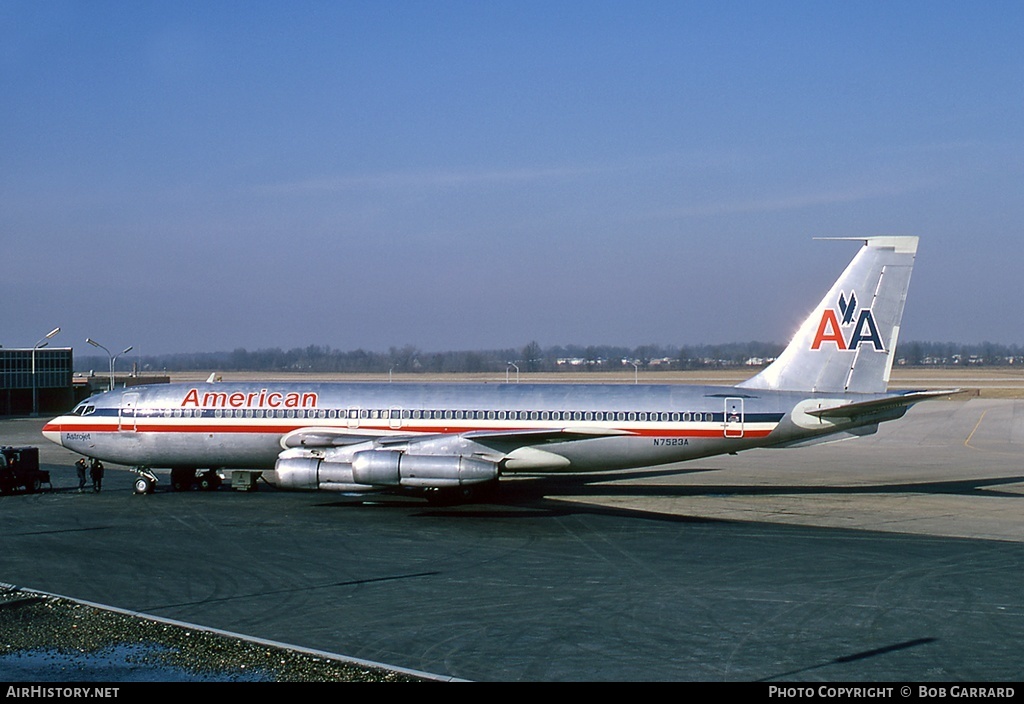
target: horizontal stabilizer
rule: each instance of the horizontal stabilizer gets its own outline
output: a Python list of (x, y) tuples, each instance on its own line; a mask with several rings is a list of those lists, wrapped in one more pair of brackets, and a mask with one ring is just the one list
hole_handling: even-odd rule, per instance
[(961, 389), (946, 389), (948, 390), (913, 391), (883, 398), (866, 401), (856, 402), (818, 409), (805, 411), (807, 414), (823, 418), (843, 418), (847, 419), (902, 407), (908, 407), (922, 401), (940, 398), (962, 393)]

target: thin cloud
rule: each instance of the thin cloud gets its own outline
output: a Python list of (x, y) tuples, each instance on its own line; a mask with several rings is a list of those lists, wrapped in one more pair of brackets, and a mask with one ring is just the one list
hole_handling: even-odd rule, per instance
[(929, 178), (921, 178), (892, 184), (861, 186), (821, 191), (812, 191), (738, 200), (728, 200), (669, 209), (652, 214), (652, 218), (662, 219), (671, 217), (714, 216), (762, 212), (775, 212), (797, 210), (812, 207), (858, 202), (901, 195), (933, 187), (939, 183), (939, 179)]
[(540, 182), (576, 178), (609, 171), (611, 169), (598, 167), (542, 167), (496, 170), (449, 170), (403, 171), (306, 179), (297, 181), (260, 186), (262, 192), (287, 194), (317, 192), (323, 193), (342, 192), (370, 189), (388, 190), (399, 189), (440, 189), (481, 185)]

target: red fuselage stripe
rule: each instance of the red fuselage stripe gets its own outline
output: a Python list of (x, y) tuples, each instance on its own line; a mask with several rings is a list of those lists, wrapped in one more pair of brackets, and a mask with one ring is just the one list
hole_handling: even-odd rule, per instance
[[(292, 425), (224, 424), (157, 424), (146, 422), (140, 422), (135, 424), (125, 423), (119, 427), (117, 423), (89, 424), (47, 424), (43, 432), (83, 432), (114, 433), (118, 432), (207, 434), (234, 433), (281, 435), (303, 428), (343, 429), (352, 431), (353, 436), (365, 433), (456, 434), (478, 431), (508, 432), (538, 430), (538, 428), (508, 427), (489, 428), (450, 426), (435, 427), (404, 425), (399, 427), (362, 425), (355, 427), (332, 425), (317, 426), (308, 424)], [(610, 429), (640, 437), (722, 437), (726, 431), (719, 424), (716, 428), (699, 429), (664, 429), (654, 428)], [(743, 437), (754, 438), (767, 437), (772, 429), (742, 427), (736, 427), (737, 434), (742, 428)]]

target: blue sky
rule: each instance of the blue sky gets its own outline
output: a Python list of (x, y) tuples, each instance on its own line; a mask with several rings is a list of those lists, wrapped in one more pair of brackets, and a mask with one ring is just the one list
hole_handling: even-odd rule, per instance
[(86, 336), (118, 350), (132, 344), (142, 354), (318, 345), (347, 349), (412, 345), (425, 350), (483, 349), (558, 344), (693, 344), (756, 340), (784, 342), (857, 250), (854, 243), (814, 242), (812, 238), (914, 233), (922, 238), (901, 339), (1024, 344), (1019, 302), (1024, 236), (1024, 3), (1016, 2), (288, 2), (0, 2), (0, 239), (5, 275), (0, 278), (0, 346), (29, 346), (58, 324), (63, 332), (51, 342), (89, 355)]

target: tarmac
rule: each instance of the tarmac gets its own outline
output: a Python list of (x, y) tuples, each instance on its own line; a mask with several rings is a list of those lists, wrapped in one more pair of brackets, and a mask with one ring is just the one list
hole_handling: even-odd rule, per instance
[(407, 497), (364, 498), (270, 490), (131, 494), (132, 473), (108, 465), (102, 493), (77, 493), (73, 454), (40, 438), (41, 418), (0, 420), (0, 443), (38, 445), (53, 482), (52, 492), (0, 497), (0, 581), (151, 616), (449, 679), (486, 681), (1015, 682), (1024, 675), (1020, 649), (1024, 639), (1024, 400), (977, 398), (921, 403), (871, 437), (801, 449), (757, 450), (653, 470), (552, 478), (512, 477), (488, 503), (441, 508)]

